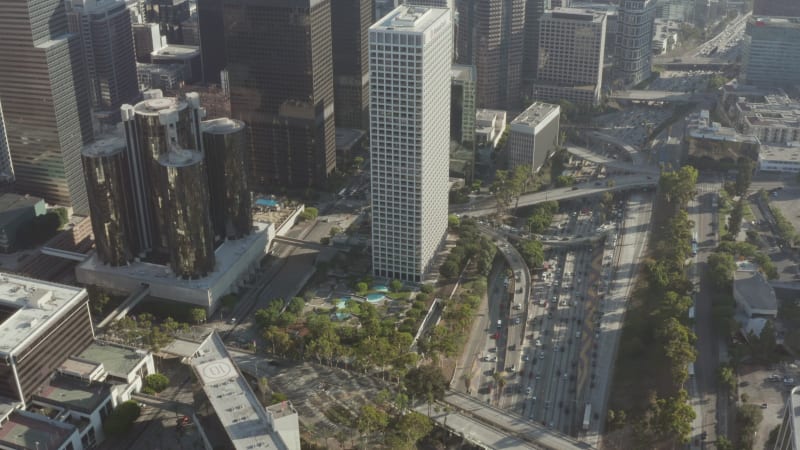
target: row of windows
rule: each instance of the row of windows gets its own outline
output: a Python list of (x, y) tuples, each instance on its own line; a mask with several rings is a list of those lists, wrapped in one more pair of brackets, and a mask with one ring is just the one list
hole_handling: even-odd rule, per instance
[[(413, 46), (412, 49), (416, 48), (421, 50), (420, 45), (422, 45), (422, 36), (418, 34), (408, 35), (410, 34), (392, 33), (372, 32), (370, 35), (370, 47), (376, 46), (387, 49), (392, 48), (395, 52), (399, 49), (398, 45), (408, 46), (409, 45)], [(384, 46), (379, 44), (398, 44), (391, 46)]]

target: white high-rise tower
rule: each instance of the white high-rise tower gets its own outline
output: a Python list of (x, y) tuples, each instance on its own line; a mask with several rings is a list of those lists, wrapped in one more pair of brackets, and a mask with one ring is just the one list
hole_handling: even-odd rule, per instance
[(447, 226), (450, 111), (450, 64), (452, 60), (453, 30), (451, 15), (449, 9), (407, 6), (398, 6), (369, 29), (370, 59), (370, 116), (373, 274), (377, 276), (415, 282), (422, 280), (445, 236)]

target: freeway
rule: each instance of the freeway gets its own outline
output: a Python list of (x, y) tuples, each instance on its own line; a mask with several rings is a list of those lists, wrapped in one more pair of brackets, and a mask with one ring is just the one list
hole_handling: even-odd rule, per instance
[[(470, 417), (476, 419), (473, 426), (480, 422), (490, 424), (490, 428), (497, 430), (490, 434), (483, 434), (485, 428), (472, 427), (457, 431), (486, 446), (493, 449), (520, 448), (532, 448), (528, 447), (521, 447), (522, 441), (534, 444), (533, 448), (558, 450), (581, 449), (590, 449), (592, 446), (552, 430), (546, 429), (527, 420), (519, 415), (488, 406), (483, 402), (459, 392), (448, 391), (442, 401), (457, 411), (459, 416)], [(444, 423), (444, 417), (440, 416), (432, 418)], [(420, 410), (423, 414), (427, 412), (427, 406), (423, 405), (424, 411)], [(451, 421), (449, 417), (445, 426), (451, 426)], [(493, 435), (498, 431), (500, 432), (498, 436)], [(455, 430), (455, 424), (451, 427)]]
[(602, 164), (607, 167), (633, 173), (656, 175), (660, 173), (659, 168), (655, 166), (639, 165), (606, 157), (598, 154), (589, 149), (570, 145), (565, 148), (569, 153), (580, 158), (598, 164)]
[(677, 103), (688, 103), (691, 99), (693, 95), (689, 92), (659, 91), (648, 90), (622, 90), (618, 91), (615, 91), (608, 97), (616, 100), (645, 101)]
[[(535, 193), (525, 194), (520, 197), (519, 207), (529, 206), (552, 200), (564, 200), (596, 195), (611, 191), (621, 191), (655, 186), (658, 181), (658, 176), (642, 175), (630, 175), (611, 178), (609, 181), (613, 181), (613, 187), (602, 182), (598, 187), (597, 182), (591, 182), (579, 184), (572, 187), (560, 188)], [(491, 215), (497, 213), (496, 202), (492, 197), (485, 197), (466, 204), (453, 205), (450, 210), (451, 213), (457, 213), (472, 217)]]

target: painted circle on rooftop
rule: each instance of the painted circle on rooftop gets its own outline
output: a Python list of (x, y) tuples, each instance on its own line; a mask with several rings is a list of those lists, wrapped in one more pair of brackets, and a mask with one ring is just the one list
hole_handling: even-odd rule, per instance
[(231, 365), (223, 361), (217, 361), (208, 364), (202, 367), (202, 374), (204, 379), (214, 379), (223, 378), (231, 376), (233, 371)]

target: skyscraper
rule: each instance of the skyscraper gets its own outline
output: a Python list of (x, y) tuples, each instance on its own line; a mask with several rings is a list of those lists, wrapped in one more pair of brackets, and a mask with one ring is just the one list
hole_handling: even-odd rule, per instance
[(221, 82), (220, 72), (225, 68), (226, 62), (222, 0), (197, 0), (197, 6), (199, 21), (199, 28), (201, 45), (203, 81), (207, 83), (220, 84)]
[(523, 49), (524, 49), (522, 73), (523, 80), (528, 87), (536, 77), (536, 71), (538, 66), (539, 30), (539, 21), (545, 11), (551, 9), (550, 0), (527, 0), (525, 8), (524, 39)]
[(328, 176), (335, 168), (335, 147), (333, 73), (331, 38), (331, 0), (232, 0), (224, 2), (225, 36), (232, 115), (248, 124), (251, 131), (251, 154), (248, 162), (252, 172), (252, 188), (256, 191), (272, 191), (281, 186), (295, 187), (324, 186)]
[(425, 274), (445, 236), (447, 226), (452, 40), (452, 14), (446, 9), (400, 6), (372, 26), (369, 31), (370, 53), (370, 102), (372, 237), (373, 273), (377, 276), (419, 282)]
[(595, 105), (600, 103), (607, 17), (605, 13), (571, 8), (556, 8), (544, 14), (540, 20), (539, 61), (536, 80), (533, 86), (533, 95), (536, 100), (558, 101), (562, 99), (584, 105)]
[(748, 20), (744, 38), (743, 65), (740, 77), (744, 83), (760, 86), (782, 86), (787, 87), (798, 84), (800, 68), (800, 18), (768, 17), (756, 17)]
[(118, 122), (119, 108), (122, 104), (135, 101), (139, 95), (136, 71), (136, 64), (131, 25), (131, 17), (124, 1), (114, 0), (105, 2), (94, 0), (68, 0), (67, 5), (70, 31), (80, 36), (85, 60), (85, 68), (88, 73), (89, 89), (93, 107), (106, 111), (112, 122)]
[(629, 86), (635, 85), (651, 77), (652, 45), (655, 13), (654, 0), (621, 0), (618, 16), (618, 30), (614, 64), (617, 77), (624, 85)]
[(793, 17), (800, 17), (800, 2), (793, 0), (754, 0), (753, 7), (753, 16), (759, 16), (761, 15), (766, 16)]
[(191, 14), (190, 3), (188, 0), (147, 0), (144, 4), (146, 22), (159, 24), (160, 34), (166, 37), (168, 44), (184, 44), (183, 35), (183, 23), (190, 19)]
[(88, 209), (80, 156), (83, 143), (91, 139), (93, 134), (85, 70), (77, 70), (84, 62), (80, 44), (76, 35), (69, 34), (64, 2), (60, 0), (9, 0), (0, 2), (0, 96), (2, 98), (7, 134), (16, 177), (16, 189), (20, 192), (42, 197), (50, 203), (73, 207), (76, 213), (86, 213)]
[(477, 71), (476, 101), (478, 108), (511, 109), (518, 107), (520, 103), (520, 91), (523, 54), (525, 15), (525, 0), (464, 0), (458, 4), (459, 27), (457, 62), (461, 64), (474, 65)]
[(0, 184), (12, 182), (14, 178), (14, 174), (5, 127), (5, 123), (3, 115), (2, 104), (0, 104)]
[(335, 114), (336, 126), (364, 129), (368, 129), (369, 81), (368, 40), (368, 30), (372, 22), (373, 4), (372, 0), (334, 0), (331, 5), (331, 15), (333, 38), (333, 63)]

